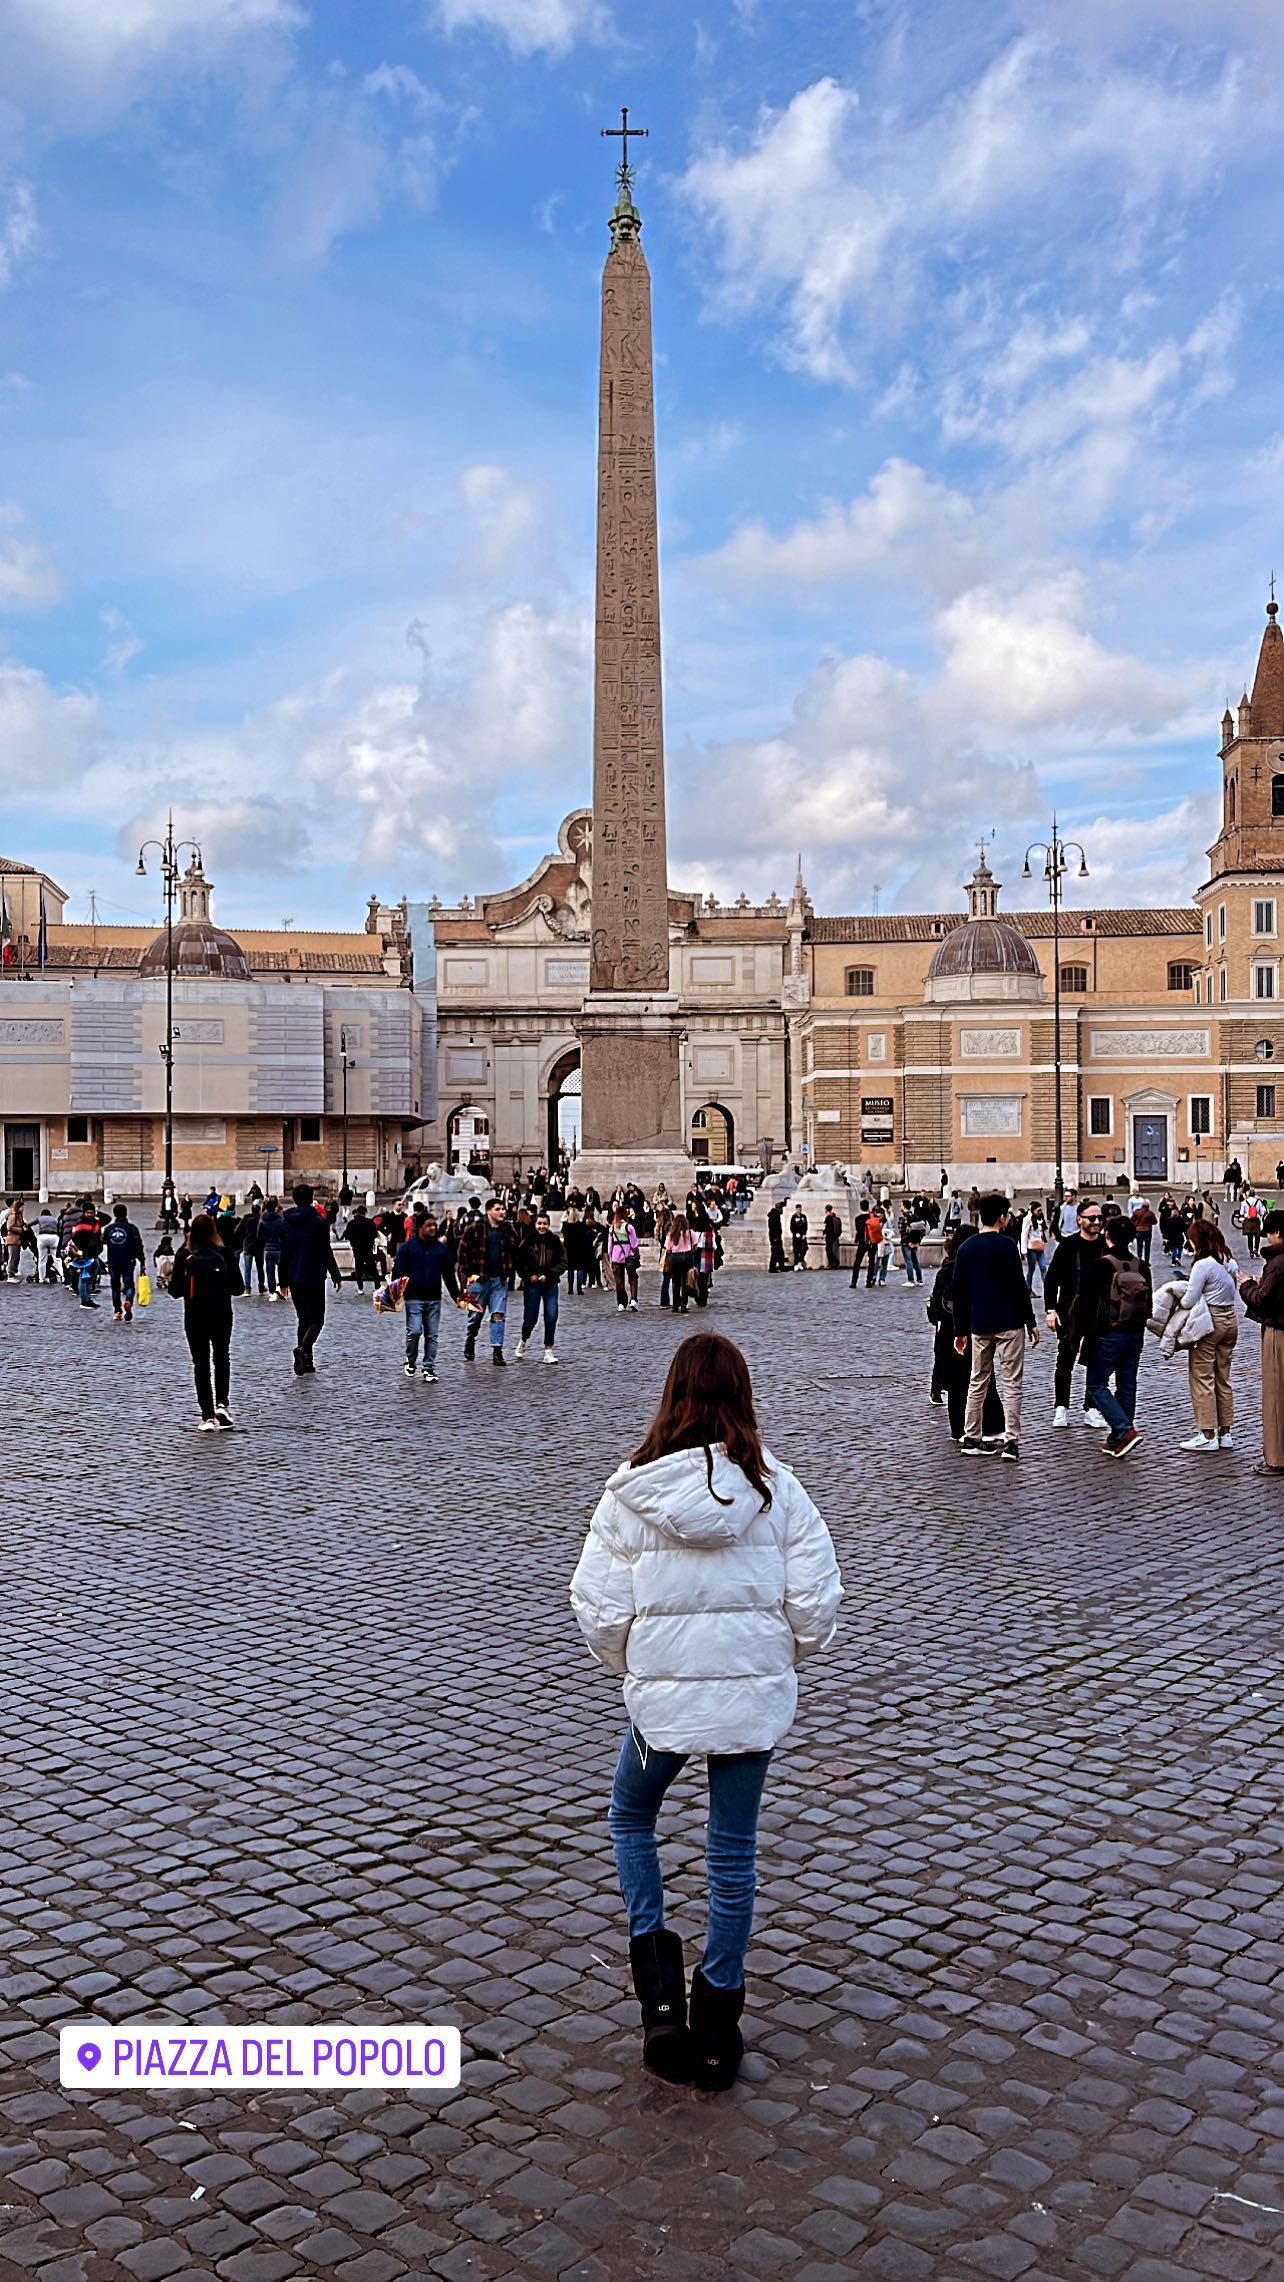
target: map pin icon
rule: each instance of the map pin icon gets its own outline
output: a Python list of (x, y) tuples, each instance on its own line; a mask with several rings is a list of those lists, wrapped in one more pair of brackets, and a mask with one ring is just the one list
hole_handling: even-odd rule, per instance
[(88, 2041), (79, 2048), (77, 2056), (80, 2064), (87, 2070), (92, 2070), (98, 2063), (101, 2057), (100, 2047)]

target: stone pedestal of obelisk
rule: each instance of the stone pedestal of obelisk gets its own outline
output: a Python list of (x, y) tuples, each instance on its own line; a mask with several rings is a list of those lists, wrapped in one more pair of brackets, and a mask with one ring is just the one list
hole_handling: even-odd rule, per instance
[(620, 168), (620, 195), (611, 219), (612, 243), (603, 274), (599, 425), (591, 942), (590, 987), (581, 1013), (583, 1141), (574, 1174), (578, 1185), (606, 1190), (629, 1176), (651, 1189), (660, 1179), (682, 1194), (694, 1176), (683, 1129), (678, 1007), (670, 985), (670, 966), (650, 288), (627, 164)]

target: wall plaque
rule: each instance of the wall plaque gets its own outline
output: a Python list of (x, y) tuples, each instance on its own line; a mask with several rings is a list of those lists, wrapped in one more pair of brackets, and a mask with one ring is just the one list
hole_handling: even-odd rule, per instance
[(566, 987), (587, 988), (589, 977), (589, 962), (587, 958), (552, 958), (545, 961), (544, 978), (546, 987)]
[(59, 1018), (19, 1018), (0, 1020), (0, 1046), (60, 1045), (65, 1043), (65, 1021)]
[(690, 981), (693, 986), (722, 987), (734, 985), (736, 978), (735, 961), (732, 956), (693, 953), (690, 958)]
[(965, 1136), (986, 1137), (1019, 1135), (1021, 1130), (1022, 1096), (980, 1096), (963, 1096), (960, 1101), (961, 1131)]
[(873, 1031), (866, 1034), (865, 1049), (866, 1059), (870, 1061), (881, 1061), (887, 1059), (887, 1033), (880, 1031)]
[(179, 1011), (175, 1024), (175, 1036), (183, 1044), (224, 1044), (224, 1022), (221, 1018), (194, 1017), (188, 1016)]
[(1019, 1056), (1021, 1051), (1021, 1031), (1015, 1028), (963, 1028), (960, 1033), (960, 1054), (966, 1058), (998, 1058)]
[(1090, 1057), (1094, 1059), (1146, 1062), (1157, 1059), (1199, 1059), (1209, 1056), (1210, 1036), (1208, 1029), (1182, 1029), (1093, 1031), (1090, 1036)]
[(889, 1119), (894, 1115), (894, 1100), (890, 1097), (861, 1097), (861, 1116), (866, 1117)]

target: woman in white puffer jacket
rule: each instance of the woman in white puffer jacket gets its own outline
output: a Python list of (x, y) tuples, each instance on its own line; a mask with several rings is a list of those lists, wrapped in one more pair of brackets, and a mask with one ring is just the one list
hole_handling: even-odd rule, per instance
[[(824, 1647), (833, 1634), (842, 1588), (829, 1531), (797, 1478), (761, 1447), (747, 1366), (737, 1346), (716, 1334), (697, 1334), (677, 1348), (654, 1422), (634, 1456), (607, 1483), (571, 1586), (572, 1608), (596, 1658), (623, 1678), (630, 1724), (617, 1766), (609, 1820), (629, 1920), (631, 1969), (644, 2020), (644, 2063), (660, 2076), (717, 2091), (734, 2081), (742, 2053), (743, 1964), (752, 1926), (757, 1818), (771, 1750), (793, 1722), (797, 1701), (796, 1661)], [(654, 1826), (667, 1789), (692, 1753), (708, 1758), (709, 1927), (702, 1964), (692, 1976), (689, 2029), (681, 1942), (664, 1928), (664, 1898)]]

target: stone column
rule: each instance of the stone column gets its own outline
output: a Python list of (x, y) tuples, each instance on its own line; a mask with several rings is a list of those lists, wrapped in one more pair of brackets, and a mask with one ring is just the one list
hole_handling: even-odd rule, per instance
[(609, 1179), (633, 1168), (640, 1179), (680, 1177), (688, 1169), (682, 1128), (677, 1005), (670, 979), (650, 283), (628, 179), (623, 177), (602, 284), (594, 726), (593, 855), (590, 986), (581, 1016), (584, 1160)]

